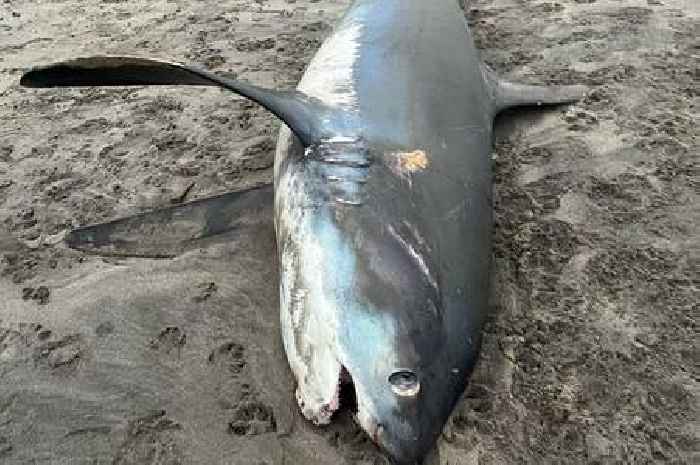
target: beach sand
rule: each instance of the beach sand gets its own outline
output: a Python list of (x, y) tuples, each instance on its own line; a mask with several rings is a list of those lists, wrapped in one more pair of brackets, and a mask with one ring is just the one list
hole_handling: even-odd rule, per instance
[[(99, 54), (134, 55), (192, 63), (273, 88), (293, 89), (308, 61), (350, 1), (315, 0), (193, 1), (1, 0), (0, 5), (0, 464), (179, 464), (312, 465), (388, 463), (343, 409), (330, 427), (316, 428), (302, 418), (294, 400), (294, 383), (281, 347), (278, 322), (277, 260), (272, 229), (243, 231), (227, 240), (205, 244), (171, 260), (101, 258), (68, 249), (60, 241), (68, 229), (165, 206), (188, 190), (190, 200), (270, 181), (278, 121), (255, 104), (213, 88), (24, 89), (17, 85), (22, 72), (33, 66), (71, 57)], [(496, 225), (492, 301), (480, 362), (428, 465), (540, 464), (697, 463), (699, 449), (697, 313), (698, 215), (697, 136), (699, 8), (697, 0), (476, 0), (465, 9), (485, 61), (504, 77), (522, 82), (588, 84), (594, 89), (583, 102), (560, 108), (511, 112), (498, 118), (494, 152)]]

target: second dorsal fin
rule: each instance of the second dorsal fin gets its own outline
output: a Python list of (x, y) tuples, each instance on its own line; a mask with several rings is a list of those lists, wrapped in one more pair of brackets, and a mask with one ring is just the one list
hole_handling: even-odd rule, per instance
[(96, 56), (87, 58), (78, 58), (49, 65), (35, 68), (23, 75), (20, 82), (25, 87), (39, 88), (56, 87), (173, 85), (217, 86), (234, 92), (258, 103), (281, 119), (297, 136), (306, 147), (327, 135), (332, 135), (332, 129), (326, 126), (328, 121), (332, 121), (331, 110), (318, 101), (298, 91), (281, 91), (266, 89), (241, 81), (224, 77), (187, 65), (145, 58)]

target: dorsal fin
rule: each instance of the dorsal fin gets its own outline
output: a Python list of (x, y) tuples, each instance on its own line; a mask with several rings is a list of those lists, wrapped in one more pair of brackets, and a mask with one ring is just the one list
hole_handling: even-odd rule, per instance
[(245, 82), (224, 77), (187, 65), (157, 60), (131, 57), (115, 57), (98, 56), (86, 58), (80, 58), (35, 68), (22, 76), (20, 84), (26, 87), (40, 88), (53, 87), (96, 86), (184, 85), (217, 86), (224, 88), (255, 101), (284, 121), (302, 142), (306, 146), (310, 145), (321, 138), (332, 135), (331, 128), (325, 127), (333, 111), (317, 100), (297, 91), (279, 91), (262, 88)]
[(582, 85), (552, 86), (529, 85), (514, 83), (500, 79), (487, 65), (482, 65), (483, 73), (491, 92), (494, 103), (494, 115), (505, 109), (520, 106), (558, 105), (577, 101), (584, 97), (589, 88)]

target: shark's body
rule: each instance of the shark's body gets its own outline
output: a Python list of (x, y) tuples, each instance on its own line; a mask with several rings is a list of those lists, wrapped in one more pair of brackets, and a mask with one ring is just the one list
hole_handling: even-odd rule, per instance
[[(456, 3), (395, 0), (357, 1), (311, 63), (297, 89), (348, 114), (329, 141), (320, 141), (320, 147), (305, 148), (284, 128), (279, 139), (276, 163), (276, 221), (281, 270), (281, 304), (282, 332), (289, 361), (299, 383), (298, 398), (307, 417), (324, 424), (338, 404), (337, 389), (342, 366), (352, 376), (357, 392), (359, 421), (371, 435), (394, 434), (406, 442), (395, 451), (429, 447), (439, 432), (433, 425), (446, 420), (466, 384), (478, 352), (481, 326), (486, 312), (491, 241), (491, 128), (495, 107), (477, 53)], [(409, 400), (394, 394), (388, 381), (391, 374), (401, 369), (415, 372), (421, 385), (417, 398), (402, 431), (393, 432), (380, 419), (398, 414)]]
[[(328, 423), (339, 406), (340, 381), (353, 382), (359, 424), (399, 464), (419, 463), (434, 443), (463, 390), (477, 358), (482, 324), (486, 313), (491, 246), (491, 166), (492, 120), (500, 109), (517, 105), (566, 102), (580, 98), (584, 89), (575, 86), (552, 89), (499, 82), (481, 63), (461, 11), (454, 0), (357, 0), (315, 56), (294, 93), (268, 90), (181, 65), (142, 59), (101, 57), (60, 63), (26, 73), (21, 82), (28, 86), (168, 84), (219, 85), (257, 101), (286, 122), (278, 141), (274, 178), (274, 215), (280, 261), (281, 326), (285, 349), (298, 384), (297, 399), (305, 416), (318, 424)], [(142, 227), (176, 219), (201, 226), (194, 235), (188, 228), (184, 239), (225, 231), (270, 196), (269, 188), (216, 198), (211, 204), (200, 203), (77, 230), (69, 238), (70, 245), (90, 249), (141, 255), (148, 240), (134, 236), (134, 231), (155, 230)], [(156, 236), (151, 243), (163, 246)]]

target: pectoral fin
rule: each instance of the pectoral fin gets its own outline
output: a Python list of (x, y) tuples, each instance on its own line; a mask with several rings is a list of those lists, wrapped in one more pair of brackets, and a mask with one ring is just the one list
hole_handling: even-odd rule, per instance
[(20, 84), (26, 87), (39, 88), (53, 87), (175, 85), (216, 86), (227, 89), (255, 101), (284, 121), (307, 147), (324, 135), (328, 128), (324, 127), (331, 111), (319, 102), (298, 91), (279, 91), (262, 88), (245, 82), (224, 77), (188, 65), (150, 59), (127, 57), (98, 57), (79, 58), (33, 69), (22, 76)]
[(198, 245), (204, 239), (248, 226), (262, 225), (272, 227), (273, 189), (271, 184), (247, 190), (234, 192), (140, 214), (100, 224), (79, 228), (69, 233), (65, 240), (69, 247), (99, 255), (133, 257), (170, 258)]

